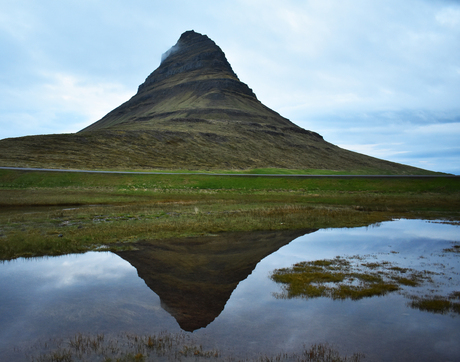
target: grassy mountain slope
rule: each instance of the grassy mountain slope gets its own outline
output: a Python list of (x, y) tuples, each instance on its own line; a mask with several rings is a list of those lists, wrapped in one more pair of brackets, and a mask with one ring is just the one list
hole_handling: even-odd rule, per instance
[[(191, 126), (181, 124), (180, 131), (160, 130), (141, 130), (137, 131), (105, 130), (76, 134), (34, 136), (12, 139), (5, 139), (0, 142), (0, 162), (1, 166), (90, 169), (178, 169), (201, 170), (244, 169), (268, 167), (295, 169), (323, 169), (366, 174), (430, 174), (427, 171), (354, 153), (325, 142), (320, 139), (309, 138), (307, 143), (301, 134), (277, 135), (277, 132), (267, 133), (252, 129), (247, 130), (243, 133), (236, 133), (238, 125), (229, 128), (234, 133), (212, 132), (206, 127), (202, 130), (186, 131)], [(277, 141), (276, 147), (272, 142)]]

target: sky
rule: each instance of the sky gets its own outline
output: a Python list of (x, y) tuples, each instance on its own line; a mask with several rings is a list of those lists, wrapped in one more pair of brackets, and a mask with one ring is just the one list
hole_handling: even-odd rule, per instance
[(341, 147), (383, 159), (436, 171), (460, 174), (460, 0), (221, 0), (217, 1), (153, 0), (0, 0), (0, 139), (30, 135), (76, 132), (93, 123), (134, 95), (147, 76), (159, 66), (162, 54), (175, 44), (184, 31), (191, 30), (207, 35), (220, 46), (238, 77), (254, 91), (260, 101), (301, 127), (321, 134), (325, 140)]

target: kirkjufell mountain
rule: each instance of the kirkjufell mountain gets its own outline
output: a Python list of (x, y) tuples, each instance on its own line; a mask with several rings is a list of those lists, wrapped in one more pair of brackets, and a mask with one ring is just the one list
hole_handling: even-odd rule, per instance
[(204, 129), (210, 128), (218, 134), (225, 135), (225, 125), (237, 125), (254, 130), (261, 126), (267, 130), (277, 131), (277, 127), (300, 129), (288, 120), (263, 105), (249, 87), (238, 79), (227, 60), (222, 50), (208, 37), (189, 30), (184, 33), (173, 47), (163, 55), (161, 64), (139, 87), (138, 92), (134, 97), (108, 114), (99, 121), (82, 130), (82, 132), (107, 128), (112, 129), (154, 129), (165, 126), (175, 130), (170, 126), (180, 124), (193, 125), (204, 122)]
[(0, 166), (63, 168), (96, 169), (178, 169), (201, 170), (248, 169), (269, 167), (295, 169), (322, 169), (368, 173), (397, 174), (425, 174), (429, 171), (378, 159), (343, 149), (325, 141), (322, 136), (313, 131), (303, 129), (261, 103), (249, 86), (239, 80), (220, 47), (208, 37), (193, 31), (187, 31), (181, 35), (177, 43), (164, 54), (159, 67), (149, 75), (133, 97), (96, 122), (74, 134), (58, 134), (5, 139), (0, 141)]

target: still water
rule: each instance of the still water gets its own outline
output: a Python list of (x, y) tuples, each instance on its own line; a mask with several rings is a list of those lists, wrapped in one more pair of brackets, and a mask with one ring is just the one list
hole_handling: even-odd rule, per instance
[[(409, 307), (410, 296), (447, 296), (460, 291), (460, 252), (451, 246), (460, 244), (459, 226), (419, 220), (397, 220), (368, 227), (341, 229), (306, 230), (301, 232), (234, 234), (185, 242), (178, 240), (171, 245), (146, 245), (137, 251), (120, 253), (98, 252), (67, 256), (16, 260), (0, 264), (0, 360), (20, 360), (35, 352), (34, 346), (52, 339), (70, 337), (78, 333), (104, 334), (111, 337), (126, 332), (144, 335), (166, 331), (188, 333), (206, 348), (218, 348), (221, 352), (241, 356), (256, 356), (260, 353), (299, 352), (303, 346), (327, 342), (344, 354), (363, 352), (369, 361), (420, 360), (460, 360), (460, 316), (457, 312), (434, 313)], [(358, 300), (333, 300), (325, 297), (310, 299), (299, 298), (285, 299), (276, 298), (282, 287), (269, 278), (276, 268), (287, 268), (298, 262), (332, 258), (358, 256), (359, 263), (387, 261), (396, 266), (421, 271), (432, 271), (432, 281), (417, 287), (405, 287), (402, 291)]]

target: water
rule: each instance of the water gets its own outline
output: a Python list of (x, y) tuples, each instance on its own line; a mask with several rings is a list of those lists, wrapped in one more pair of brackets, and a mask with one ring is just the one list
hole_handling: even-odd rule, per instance
[[(0, 360), (20, 360), (24, 355), (36, 353), (45, 340), (71, 337), (77, 333), (103, 333), (107, 336), (116, 336), (123, 331), (142, 335), (168, 331), (173, 333), (185, 331), (206, 348), (212, 348), (242, 356), (254, 356), (260, 353), (299, 352), (303, 345), (328, 342), (345, 354), (362, 351), (368, 360), (394, 361), (399, 360), (460, 360), (460, 315), (453, 313), (439, 314), (410, 308), (408, 295), (432, 294), (445, 296), (460, 290), (460, 254), (443, 251), (460, 241), (459, 226), (415, 220), (398, 220), (367, 228), (309, 230), (305, 232), (236, 234), (226, 239), (212, 237), (191, 245), (178, 241), (171, 246), (157, 245), (136, 252), (115, 254), (106, 252), (92, 252), (84, 254), (32, 259), (20, 259), (0, 264), (0, 356)], [(281, 286), (270, 279), (269, 275), (277, 268), (289, 267), (296, 262), (349, 256), (358, 255), (366, 261), (388, 261), (398, 266), (435, 272), (432, 283), (379, 297), (339, 301), (326, 298), (306, 299), (279, 299), (273, 296), (281, 291)]]

